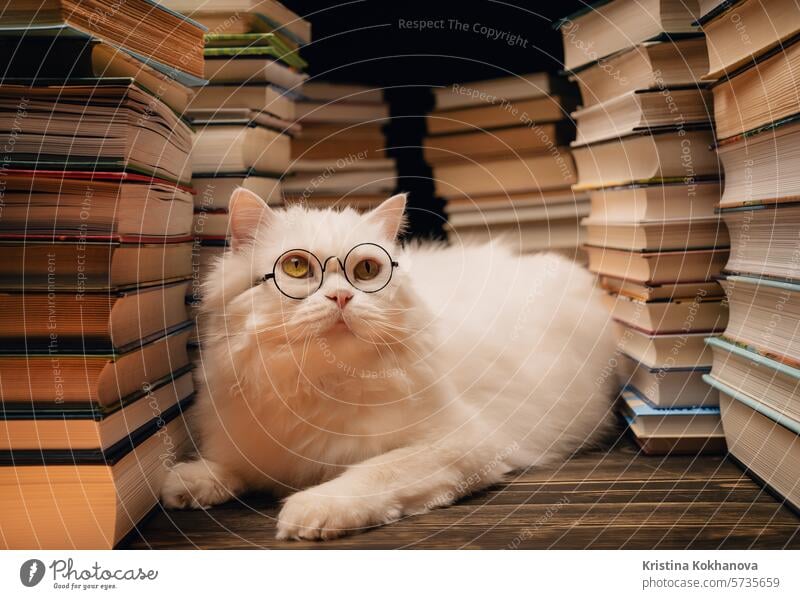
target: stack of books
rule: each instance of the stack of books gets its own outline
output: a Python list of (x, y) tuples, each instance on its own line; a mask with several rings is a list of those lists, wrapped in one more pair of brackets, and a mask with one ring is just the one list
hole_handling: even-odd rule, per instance
[[(300, 131), (295, 122), (295, 101), (306, 78), (304, 72), (307, 66), (298, 51), (311, 40), (310, 24), (274, 0), (236, 0), (232, 2), (209, 2), (205, 0), (164, 0), (164, 4), (205, 25), (204, 73), (209, 83), (197, 92), (185, 111), (185, 116), (195, 129), (191, 160), (195, 198), (193, 281), (188, 300), (195, 320), (205, 275), (212, 261), (223, 253), (228, 243), (228, 206), (233, 190), (240, 186), (250, 189), (272, 205), (282, 205), (281, 179), (290, 168), (290, 139)], [(198, 322), (191, 343), (194, 358), (202, 333), (202, 323)]]
[(447, 234), (452, 243), (505, 237), (522, 251), (560, 250), (574, 258), (578, 255), (581, 241), (580, 219), (588, 213), (589, 205), (587, 196), (570, 188), (575, 182), (574, 163), (568, 145), (574, 137), (574, 128), (568, 120), (570, 110), (575, 107), (575, 98), (568, 83), (544, 73), (457, 84), (434, 90), (436, 108), (428, 116), (424, 155), (433, 172), (436, 195), (446, 200)]
[(315, 80), (304, 85), (303, 98), (296, 106), (298, 123), (302, 131), (292, 142), (292, 176), (284, 182), (285, 199), (288, 203), (299, 202), (316, 207), (349, 206), (362, 211), (371, 209), (392, 194), (397, 186), (397, 171), (395, 160), (387, 155), (385, 130), (390, 118), (389, 104), (384, 101), (382, 90), (366, 86), (319, 81)]
[[(629, 393), (622, 395), (621, 406), (639, 445), (647, 452), (719, 451), (724, 446), (716, 395), (701, 379), (711, 366), (711, 351), (703, 345), (705, 336), (723, 331), (729, 311), (721, 287), (715, 280), (728, 258), (728, 231), (715, 211), (721, 191), (711, 118), (711, 94), (699, 78), (708, 69), (705, 41), (694, 22), (700, 12), (697, 3), (678, 0), (643, 3), (632, 0), (613, 0), (563, 20), (560, 25), (564, 40), (566, 67), (581, 90), (582, 107), (573, 114), (578, 133), (572, 148), (579, 176), (575, 189), (589, 195), (592, 210), (584, 222), (590, 269), (598, 274), (612, 316), (618, 324)], [(641, 425), (631, 393), (667, 421), (680, 424), (658, 429)], [(701, 414), (716, 418), (716, 426), (711, 428)]]
[[(719, 208), (731, 235), (731, 252), (722, 281), (730, 307), (730, 320), (722, 337), (707, 340), (713, 351), (713, 370), (705, 379), (719, 391), (723, 426), (730, 453), (753, 475), (795, 508), (800, 509), (800, 289), (800, 252), (797, 245), (800, 228), (800, 178), (798, 172), (800, 145), (800, 99), (797, 82), (800, 78), (800, 10), (793, 1), (777, 0), (765, 3), (752, 1), (723, 4), (700, 19), (709, 39), (709, 78), (712, 82), (718, 153), (725, 175), (725, 188)], [(741, 31), (734, 24), (747, 23), (748, 45), (740, 42)]]
[[(184, 301), (191, 274), (192, 201), (189, 162), (191, 130), (177, 115), (192, 96), (185, 83), (201, 82), (203, 27), (145, 0), (94, 0), (90, 3), (50, 2), (46, 11), (31, 3), (19, 3), (0, 14), (2, 44), (17, 51), (3, 55), (3, 71), (13, 75), (0, 83), (0, 144), (5, 150), (0, 177), (2, 181), (0, 300), (0, 542), (4, 548), (111, 548), (156, 505), (163, 476), (190, 443), (183, 416), (194, 395), (186, 344), (191, 328)], [(172, 44), (161, 44), (161, 31), (172, 31)], [(47, 59), (55, 44), (60, 54)]]

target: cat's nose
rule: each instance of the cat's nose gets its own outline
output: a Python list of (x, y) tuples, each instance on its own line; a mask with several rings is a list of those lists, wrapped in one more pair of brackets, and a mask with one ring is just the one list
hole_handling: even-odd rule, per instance
[(330, 294), (326, 294), (325, 297), (337, 303), (337, 304), (340, 309), (344, 309), (348, 302), (352, 299), (353, 295), (351, 292), (345, 291), (338, 291)]

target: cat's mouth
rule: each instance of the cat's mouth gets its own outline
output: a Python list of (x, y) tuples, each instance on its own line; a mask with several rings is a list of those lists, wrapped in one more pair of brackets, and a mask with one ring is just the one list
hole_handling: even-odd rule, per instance
[(344, 312), (340, 311), (336, 314), (332, 315), (331, 324), (326, 328), (330, 332), (345, 332), (352, 333), (351, 327), (345, 318), (343, 313)]

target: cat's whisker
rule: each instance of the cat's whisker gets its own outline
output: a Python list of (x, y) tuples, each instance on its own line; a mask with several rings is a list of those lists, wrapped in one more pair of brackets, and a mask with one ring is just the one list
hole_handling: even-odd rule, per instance
[(417, 363), (423, 361), (424, 361), (425, 357), (419, 354), (410, 344), (405, 341), (396, 338), (387, 331), (383, 331), (392, 339), (393, 343), (387, 343), (384, 339), (384, 342), (388, 348), (394, 352), (393, 346), (399, 345), (411, 354), (412, 354), (415, 359)]
[[(397, 357), (396, 350), (391, 346), (395, 345), (399, 345), (416, 356), (419, 360), (420, 356), (404, 342), (396, 338), (387, 331), (380, 328), (373, 322), (366, 320), (364, 322), (379, 339), (384, 345), (387, 348)], [(392, 342), (387, 341), (385, 337), (380, 333), (385, 333), (390, 338)]]

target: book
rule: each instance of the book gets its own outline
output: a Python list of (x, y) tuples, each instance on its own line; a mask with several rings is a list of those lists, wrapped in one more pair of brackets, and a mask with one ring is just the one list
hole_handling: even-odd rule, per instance
[(294, 102), (280, 89), (271, 85), (258, 84), (256, 85), (207, 85), (196, 92), (189, 105), (190, 111), (210, 111), (214, 114), (221, 110), (228, 109), (244, 109), (267, 113), (286, 121), (294, 121), (295, 117)]
[(731, 0), (699, 0), (700, 12), (701, 16), (697, 21), (702, 21), (712, 15), (709, 14), (723, 8), (723, 5), (729, 4)]
[(722, 215), (729, 232), (731, 243), (731, 254), (725, 270), (732, 273), (743, 273), (783, 279), (800, 279), (800, 266), (797, 259), (795, 247), (798, 227), (800, 223), (800, 203), (764, 205), (723, 210)]
[(449, 199), (444, 209), (446, 213), (453, 214), (478, 210), (486, 210), (491, 211), (498, 210), (521, 209), (536, 207), (568, 205), (576, 205), (581, 204), (581, 214), (585, 213), (587, 198), (585, 194), (577, 193), (568, 188), (545, 191), (537, 191), (508, 194), (503, 193), (476, 197), (461, 196)]
[[(204, 57), (209, 58), (227, 57), (231, 58), (254, 57), (262, 57), (273, 58), (295, 69), (302, 71), (309, 65), (298, 55), (296, 50), (291, 50), (279, 42), (280, 38), (271, 32), (266, 34), (244, 34), (240, 35), (226, 34), (225, 37), (232, 46), (207, 46), (204, 50)], [(267, 38), (272, 43), (268, 45), (262, 45), (251, 38), (256, 37), (260, 42)]]
[(393, 167), (387, 169), (360, 171), (348, 171), (320, 173), (301, 173), (285, 178), (282, 182), (283, 193), (296, 199), (299, 195), (306, 199), (312, 198), (316, 194), (326, 195), (337, 194), (354, 194), (359, 195), (366, 194), (391, 193), (396, 186), (397, 170)]
[(708, 149), (713, 143), (713, 132), (707, 128), (690, 129), (686, 128), (635, 134), (613, 140), (571, 148), (578, 173), (577, 189), (619, 186), (634, 183), (665, 183), (681, 181), (688, 184), (703, 178), (718, 179), (719, 167), (717, 159)]
[[(704, 78), (709, 80), (716, 80), (751, 62), (779, 44), (791, 38), (800, 31), (800, 24), (797, 20), (797, 7), (793, 0), (772, 0), (763, 3), (750, 0), (744, 2), (728, 3), (723, 5), (726, 10), (715, 11), (702, 20), (702, 28), (708, 40), (709, 71)], [(747, 23), (745, 44), (742, 37), (741, 23)]]
[(340, 208), (349, 207), (361, 212), (366, 212), (375, 208), (383, 202), (386, 198), (386, 193), (370, 194), (365, 194), (348, 192), (343, 194), (334, 194), (330, 195), (318, 194), (309, 195), (306, 199), (301, 196), (287, 196), (285, 203), (287, 205), (296, 205), (298, 204), (322, 209), (327, 208)]
[[(719, 407), (710, 406), (658, 408), (649, 405), (628, 388), (621, 393), (620, 410), (628, 421), (636, 426), (639, 436), (646, 437), (656, 436), (671, 437), (691, 436), (696, 437), (723, 437)], [(712, 389), (708, 389), (708, 393), (712, 393)]]
[[(196, 316), (196, 310), (192, 311), (192, 305), (196, 304), (202, 300), (202, 285), (205, 281), (211, 266), (218, 258), (222, 256), (228, 246), (227, 241), (218, 237), (208, 237), (198, 236), (195, 240), (195, 246), (192, 253), (192, 268), (194, 275), (190, 292), (186, 297), (190, 307), (190, 317), (193, 321)], [(190, 342), (196, 340), (196, 337), (190, 337)]]
[(243, 187), (255, 193), (270, 205), (280, 205), (282, 201), (281, 187), (279, 179), (244, 173), (228, 173), (218, 176), (206, 176), (198, 175), (193, 177), (192, 184), (196, 192), (194, 199), (195, 210), (208, 210), (227, 209), (233, 192), (236, 188)]
[(720, 390), (720, 404), (726, 440), (731, 456), (741, 463), (756, 480), (761, 482), (796, 510), (800, 510), (800, 484), (796, 466), (800, 461), (800, 427), (795, 420), (780, 416), (748, 396), (727, 388), (709, 376), (706, 381)]
[(290, 138), (277, 131), (254, 124), (233, 125), (222, 123), (209, 123), (196, 130), (194, 144), (191, 151), (191, 168), (195, 174), (209, 174), (251, 172), (270, 175), (281, 175), (290, 166)]
[(800, 364), (800, 284), (743, 276), (728, 276), (721, 280), (730, 308), (730, 320), (725, 333), (726, 337), (738, 343), (742, 343), (778, 360)]
[(292, 137), (300, 132), (300, 125), (295, 122), (281, 118), (269, 113), (245, 108), (241, 109), (229, 108), (219, 108), (215, 109), (187, 109), (185, 116), (196, 131), (210, 125), (220, 126), (261, 127)]
[(701, 217), (690, 219), (679, 219), (626, 221), (610, 220), (590, 216), (582, 222), (587, 229), (587, 243), (605, 248), (647, 252), (701, 249), (728, 247), (729, 242), (727, 230), (718, 216)]
[(660, 435), (646, 436), (641, 433), (634, 423), (627, 422), (629, 429), (633, 435), (634, 440), (644, 454), (654, 456), (683, 455), (724, 455), (728, 452), (724, 435), (715, 435), (711, 436), (682, 434), (677, 436), (664, 436)]
[(451, 211), (446, 209), (449, 224), (452, 228), (486, 226), (501, 224), (520, 224), (530, 221), (559, 221), (565, 219), (570, 219), (576, 222), (588, 213), (588, 204), (584, 202), (568, 202), (557, 204), (541, 204), (527, 207), (513, 206), (506, 208), (498, 208), (486, 209), (480, 206), (478, 210), (460, 211)]
[(522, 252), (530, 252), (546, 250), (568, 250), (567, 255), (574, 259), (578, 254), (577, 249), (582, 243), (583, 230), (577, 218), (564, 218), (549, 220), (527, 221), (508, 223), (497, 223), (489, 226), (485, 224), (476, 226), (455, 226), (448, 222), (445, 226), (451, 244), (464, 245), (480, 244), (492, 241), (496, 242), (501, 240)]
[(169, 468), (185, 455), (192, 445), (183, 414), (191, 404), (187, 402), (178, 404), (105, 451), (29, 452), (20, 456), (12, 453), (6, 456), (0, 469), (0, 546), (6, 549), (85, 549), (112, 548), (158, 503), (160, 489)]
[(215, 10), (215, 6), (207, 2), (206, 7), (210, 8), (210, 12), (206, 11), (202, 12), (195, 11), (191, 13), (193, 19), (206, 27), (208, 31), (204, 37), (213, 39), (217, 35), (225, 36), (230, 35), (242, 35), (271, 33), (279, 37), (283, 45), (293, 50), (299, 50), (304, 44), (300, 43), (289, 34), (263, 15), (257, 12), (226, 12), (222, 10)]
[(287, 44), (279, 33), (272, 32), (218, 32), (210, 32), (205, 34), (205, 53), (210, 50), (244, 48), (268, 46), (283, 50), (287, 52), (296, 50), (298, 46)]
[(705, 343), (708, 333), (648, 334), (637, 329), (619, 324), (620, 334), (619, 348), (622, 352), (637, 362), (648, 368), (656, 370), (682, 368), (694, 369), (710, 367), (712, 363), (712, 353)]
[(85, 237), (102, 236), (123, 242), (133, 242), (162, 237), (185, 238), (190, 232), (193, 201), (189, 188), (177, 187), (170, 182), (134, 175), (125, 177), (122, 173), (16, 170), (8, 169), (4, 174), (3, 210), (0, 214), (0, 236), (22, 232), (30, 236), (59, 236), (78, 231)]
[(340, 164), (367, 159), (378, 159), (386, 157), (386, 139), (383, 129), (385, 122), (381, 120), (376, 122), (360, 121), (349, 123), (312, 123), (304, 122), (301, 130), (292, 141), (292, 159), (319, 160), (344, 160)]
[(361, 104), (349, 101), (345, 102), (323, 102), (301, 101), (295, 104), (296, 118), (303, 123), (343, 123), (366, 122), (379, 122), (386, 121), (389, 117), (388, 105), (384, 104), (365, 103)]
[(297, 138), (301, 140), (306, 139), (325, 141), (335, 138), (337, 143), (342, 140), (353, 141), (385, 142), (385, 130), (386, 123), (380, 122), (371, 122), (359, 120), (347, 124), (335, 123), (304, 123), (301, 131)]
[(545, 72), (520, 75), (454, 84), (450, 86), (434, 88), (435, 110), (439, 111), (463, 108), (470, 106), (490, 104), (501, 104), (525, 99), (554, 96), (565, 90), (567, 86), (563, 80)]
[(587, 245), (590, 270), (601, 275), (629, 280), (651, 286), (681, 283), (693, 283), (697, 281), (707, 281), (720, 274), (728, 259), (728, 249), (710, 249), (683, 251), (649, 252), (608, 249), (603, 247)]
[[(111, 0), (48, 0), (44, 3), (33, 0), (18, 0), (6, 7), (0, 16), (0, 31), (23, 30), (34, 36), (41, 31), (65, 26), (127, 49), (179, 70), (184, 70), (195, 76), (202, 77), (204, 27), (152, 0), (126, 0), (122, 3)], [(162, 43), (168, 34), (170, 43)], [(130, 35), (130, 31), (136, 31), (136, 35)]]
[(229, 214), (227, 210), (222, 209), (216, 210), (201, 210), (194, 213), (193, 235), (207, 239), (227, 239), (229, 220)]
[(659, 90), (635, 90), (603, 102), (580, 109), (571, 115), (576, 120), (577, 137), (572, 145), (580, 145), (617, 138), (651, 129), (708, 122), (711, 111), (711, 92), (695, 87), (686, 89), (674, 88)]
[(446, 198), (462, 196), (477, 196), (485, 194), (514, 193), (541, 191), (564, 188), (575, 182), (574, 164), (568, 148), (555, 148), (551, 151), (524, 155), (488, 159), (477, 164), (466, 162), (456, 162), (437, 165), (434, 168), (434, 182), (437, 195)]
[(50, 451), (55, 450), (83, 452), (87, 450), (106, 451), (146, 424), (157, 414), (167, 413), (180, 402), (186, 402), (194, 393), (191, 368), (185, 368), (173, 373), (147, 389), (139, 392), (114, 405), (101, 407), (90, 404), (86, 406), (75, 405), (67, 409), (56, 410), (49, 406), (39, 407), (35, 404), (4, 404), (0, 416), (0, 452), (18, 452), (22, 450)]
[(287, 90), (296, 92), (307, 78), (307, 75), (293, 69), (270, 57), (239, 55), (233, 58), (229, 57), (206, 57), (204, 61), (204, 77), (215, 84), (267, 83), (272, 84)]
[(394, 170), (395, 164), (393, 159), (383, 157), (369, 156), (368, 152), (364, 151), (355, 159), (312, 159), (304, 157), (293, 160), (291, 170), (297, 175), (312, 173), (329, 172), (335, 172), (340, 173), (358, 171), (377, 171)]
[(104, 406), (117, 403), (127, 396), (139, 392), (143, 385), (150, 385), (173, 372), (187, 365), (186, 343), (189, 336), (191, 323), (187, 323), (166, 334), (139, 345), (135, 344), (124, 352), (84, 349), (70, 352), (66, 351), (50, 352), (49, 348), (38, 353), (21, 351), (5, 351), (0, 354), (0, 391), (4, 402), (37, 402), (62, 406), (75, 402), (92, 402)]
[[(9, 167), (24, 169), (125, 171), (139, 173), (187, 185), (191, 179), (187, 157), (191, 144), (191, 130), (163, 103), (139, 88), (130, 79), (97, 79), (69, 85), (49, 85), (46, 81), (4, 82), (0, 90), (0, 144), (7, 144), (14, 130), (13, 151), (10, 155)], [(20, 110), (24, 110), (25, 118), (19, 119)]]
[(85, 348), (123, 353), (139, 344), (140, 340), (162, 336), (187, 321), (186, 309), (182, 299), (187, 293), (188, 281), (111, 292), (95, 292), (76, 294), (74, 290), (50, 291), (0, 292), (0, 350), (53, 351), (79, 351)]
[(79, 237), (53, 239), (51, 235), (36, 238), (22, 235), (0, 237), (0, 250), (4, 258), (0, 263), (0, 290), (50, 291), (67, 290), (83, 293), (93, 290), (118, 291), (137, 286), (187, 278), (191, 275), (190, 264), (191, 244), (188, 239), (167, 243), (162, 239), (152, 243), (122, 243), (106, 237)]
[(511, 103), (487, 104), (434, 112), (426, 116), (427, 131), (432, 135), (465, 131), (473, 132), (477, 129), (490, 129), (523, 125), (531, 129), (540, 124), (566, 119), (572, 107), (571, 103), (565, 106), (563, 98), (555, 96), (547, 96), (521, 100)]
[(659, 185), (632, 185), (620, 187), (594, 189), (587, 191), (591, 204), (591, 212), (592, 218), (611, 221), (654, 221), (661, 220), (706, 218), (714, 216), (721, 194), (721, 184), (717, 181), (702, 181), (689, 185), (674, 183)]
[(120, 78), (131, 79), (140, 87), (163, 102), (177, 114), (183, 113), (193, 95), (192, 87), (198, 87), (204, 84), (205, 80), (175, 69), (153, 64), (140, 56), (98, 39), (58, 35), (59, 29), (50, 37), (38, 35), (25, 35), (21, 37), (0, 37), (0, 64), (6, 80), (30, 78), (31, 73), (36, 73), (37, 80), (51, 80), (55, 83), (66, 85), (86, 79), (109, 78)]
[(789, 202), (800, 200), (800, 176), (796, 176), (796, 156), (800, 151), (800, 118), (792, 118), (776, 123), (727, 139), (716, 147), (717, 155), (725, 173), (725, 183), (724, 190), (720, 203), (721, 208), (767, 203)]
[(637, 396), (653, 406), (662, 408), (714, 406), (718, 405), (718, 394), (711, 392), (708, 386), (703, 380), (702, 376), (710, 371), (709, 367), (693, 368), (650, 368), (624, 355), (625, 367), (628, 371), (625, 380), (625, 386)]
[(547, 150), (555, 145), (565, 145), (571, 137), (570, 127), (563, 122), (537, 125), (535, 131), (527, 125), (504, 127), (482, 131), (477, 130), (460, 133), (435, 135), (427, 137), (423, 150), (423, 155), (427, 163), (432, 165), (466, 158), (483, 159), (510, 153), (528, 154)]
[(339, 133), (333, 133), (329, 136), (318, 138), (303, 135), (299, 138), (295, 137), (292, 141), (291, 148), (294, 168), (298, 167), (298, 162), (324, 161), (346, 166), (348, 162), (355, 160), (361, 162), (365, 160), (380, 161), (387, 158), (386, 141), (382, 134), (379, 138), (360, 138), (348, 135), (348, 130), (344, 129)]
[(705, 38), (701, 37), (683, 39), (672, 39), (670, 43), (652, 42), (645, 42), (608, 57), (601, 61), (581, 69), (578, 73), (572, 74), (570, 79), (576, 82), (580, 91), (583, 106), (588, 107), (604, 102), (621, 95), (639, 90), (657, 90), (678, 88), (688, 86), (697, 86), (700, 78), (708, 72), (708, 57)]
[[(253, 30), (260, 31), (265, 28), (276, 32), (302, 46), (311, 42), (311, 24), (276, 0), (217, 0), (213, 3), (203, 0), (164, 0), (163, 4), (174, 10), (189, 15), (213, 29), (221, 24), (232, 23), (224, 29), (232, 33), (247, 32)], [(237, 24), (242, 29), (236, 29)]]
[(792, 116), (799, 112), (796, 82), (800, 74), (800, 40), (794, 40), (790, 44), (782, 45), (779, 51), (761, 59), (744, 71), (721, 81), (713, 87), (713, 105), (717, 138), (723, 140)]
[(611, 293), (637, 300), (646, 301), (681, 299), (699, 297), (710, 298), (724, 297), (724, 293), (718, 282), (714, 280), (677, 283), (650, 284), (638, 282), (627, 279), (601, 275), (599, 283), (602, 288)]
[(726, 339), (717, 337), (706, 340), (712, 348), (714, 359), (711, 377), (716, 381), (737, 392), (757, 400), (763, 406), (785, 417), (800, 422), (800, 402), (797, 391), (800, 380), (800, 368), (776, 360)]
[(316, 80), (303, 84), (302, 95), (305, 99), (321, 103), (344, 101), (352, 101), (361, 104), (379, 104), (384, 102), (383, 89), (365, 85), (346, 83), (338, 83)]
[[(664, 39), (698, 32), (695, 22), (699, 16), (699, 7), (696, 1), (670, 0), (645, 0), (634, 2), (622, 0), (611, 0), (597, 3), (563, 19), (558, 25), (564, 41), (564, 67), (569, 70), (574, 70), (624, 49), (649, 40)], [(621, 24), (615, 27), (609, 24)]]
[(728, 321), (728, 306), (724, 299), (707, 299), (703, 298), (679, 299), (668, 301), (653, 301), (645, 302), (620, 296), (606, 295), (604, 301), (614, 319), (630, 327), (638, 329), (648, 334), (674, 334), (682, 332), (722, 332)]

